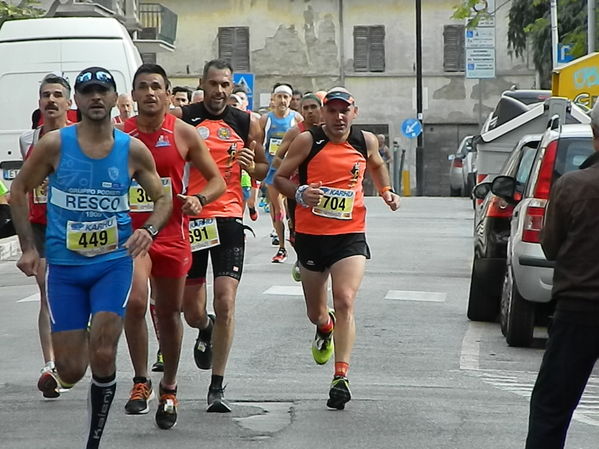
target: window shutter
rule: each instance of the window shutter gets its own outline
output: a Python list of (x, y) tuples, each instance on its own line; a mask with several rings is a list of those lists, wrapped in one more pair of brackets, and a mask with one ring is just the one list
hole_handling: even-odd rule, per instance
[(444, 71), (449, 72), (453, 72), (464, 71), (465, 67), (465, 38), (464, 36), (465, 30), (463, 25), (446, 25), (444, 28), (444, 56), (443, 63)]
[(354, 26), (354, 70), (357, 72), (364, 72), (368, 71), (368, 67), (369, 59), (368, 57), (369, 43), (368, 27), (364, 26)]
[(385, 26), (371, 26), (369, 30), (369, 68), (371, 72), (385, 72)]
[(222, 59), (230, 63), (235, 71), (249, 71), (249, 27), (220, 27), (218, 32), (219, 52), (219, 59)]

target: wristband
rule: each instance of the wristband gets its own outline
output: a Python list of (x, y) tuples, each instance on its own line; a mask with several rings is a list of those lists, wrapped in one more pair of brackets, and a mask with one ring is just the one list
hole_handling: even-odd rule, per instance
[(194, 195), (199, 201), (202, 207), (207, 203), (207, 199), (204, 195), (200, 194), (195, 194), (197, 195)]
[(295, 193), (295, 199), (297, 203), (298, 204), (306, 208), (310, 206), (306, 203), (306, 202), (303, 197), (303, 193), (310, 187), (307, 185), (303, 185), (298, 187)]

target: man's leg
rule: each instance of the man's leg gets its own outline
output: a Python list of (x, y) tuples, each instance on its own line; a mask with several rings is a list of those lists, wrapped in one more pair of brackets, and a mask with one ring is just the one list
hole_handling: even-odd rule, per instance
[(148, 402), (153, 396), (153, 391), (148, 375), (148, 331), (145, 317), (148, 304), (148, 281), (151, 269), (151, 260), (149, 255), (137, 257), (134, 262), (133, 277), (131, 291), (127, 305), (125, 316), (125, 334), (134, 371), (133, 386), (129, 399), (125, 406), (126, 412), (130, 414), (144, 414), (149, 411)]
[(597, 357), (597, 339), (599, 332), (597, 327), (585, 326), (570, 323), (556, 317), (551, 325), (546, 349), (534, 389), (531, 397), (528, 434), (526, 444), (526, 449), (563, 449), (565, 442), (568, 428), (574, 411), (581, 397)]
[(271, 205), (271, 216), (273, 224), (279, 243), (279, 249), (276, 255), (274, 256), (272, 261), (281, 263), (285, 261), (287, 256), (285, 246), (284, 207), (280, 193), (272, 185), (268, 185), (268, 194)]
[(46, 260), (42, 258), (36, 275), (36, 280), (40, 293), (40, 308), (38, 316), (38, 326), (40, 342), (45, 365), (50, 362), (54, 363), (54, 353), (52, 345), (50, 320), (46, 294), (45, 278), (46, 272)]

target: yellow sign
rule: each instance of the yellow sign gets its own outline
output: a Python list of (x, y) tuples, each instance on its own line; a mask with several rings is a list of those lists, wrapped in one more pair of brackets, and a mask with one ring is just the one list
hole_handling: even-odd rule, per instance
[(565, 65), (559, 67), (553, 70), (552, 79), (552, 96), (566, 97), (576, 104), (585, 108), (592, 108), (599, 94), (599, 53), (592, 53), (592, 54), (579, 58)]

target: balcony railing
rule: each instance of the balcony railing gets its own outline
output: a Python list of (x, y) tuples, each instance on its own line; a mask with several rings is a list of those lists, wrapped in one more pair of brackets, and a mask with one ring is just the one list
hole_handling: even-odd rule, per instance
[(140, 3), (138, 11), (139, 15), (139, 20), (142, 26), (142, 30), (138, 34), (138, 39), (153, 40), (160, 40), (173, 45), (176, 39), (177, 23), (178, 17), (174, 12), (162, 5), (157, 3)]

